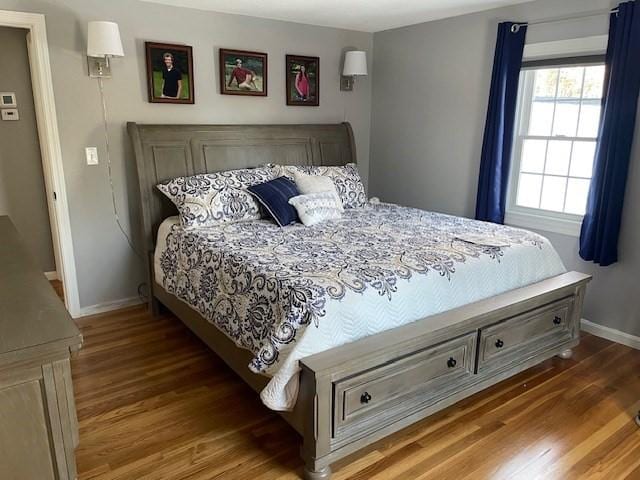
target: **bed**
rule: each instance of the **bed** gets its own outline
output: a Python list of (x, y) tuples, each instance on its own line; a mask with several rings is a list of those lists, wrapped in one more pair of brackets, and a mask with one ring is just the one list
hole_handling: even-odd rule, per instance
[(131, 122), (127, 127), (133, 143), (140, 184), (143, 232), (147, 248), (151, 310), (166, 306), (261, 395), (263, 403), (283, 416), (302, 436), (305, 479), (329, 479), (331, 463), (472, 394), (557, 354), (567, 359), (579, 339), (579, 323), (585, 289), (590, 276), (566, 270), (547, 239), (526, 231), (382, 203), (346, 212), (341, 220), (310, 227), (298, 225), (281, 229), (265, 219), (194, 230), (183, 230), (176, 220), (174, 207), (154, 188), (160, 181), (180, 176), (278, 163), (292, 165), (343, 165), (356, 160), (353, 135), (349, 124), (237, 126), (195, 125), (139, 125)]

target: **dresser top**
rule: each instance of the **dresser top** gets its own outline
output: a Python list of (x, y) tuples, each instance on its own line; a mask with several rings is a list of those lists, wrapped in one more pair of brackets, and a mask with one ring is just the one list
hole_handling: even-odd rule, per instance
[(82, 344), (82, 337), (78, 328), (42, 272), (36, 265), (13, 224), (8, 216), (0, 216), (0, 365), (42, 354), (53, 354), (58, 350), (75, 350)]

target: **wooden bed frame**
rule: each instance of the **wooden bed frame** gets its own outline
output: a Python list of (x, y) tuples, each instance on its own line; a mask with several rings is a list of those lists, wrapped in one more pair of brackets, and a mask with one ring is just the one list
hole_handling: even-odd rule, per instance
[[(303, 437), (302, 456), (305, 462), (304, 476), (310, 480), (329, 479), (331, 463), (477, 392), (556, 355), (569, 359), (572, 347), (579, 343), (579, 325), (586, 285), (591, 277), (577, 272), (571, 272), (430, 317), (301, 359), (300, 391), (294, 412), (280, 413)], [(135, 153), (141, 196), (143, 234), (148, 253), (148, 282), (150, 286), (150, 307), (155, 314), (163, 303), (255, 390), (260, 391), (268, 381), (266, 377), (254, 374), (247, 367), (253, 354), (238, 347), (197, 312), (154, 281), (153, 256), (158, 226), (167, 217), (176, 213), (175, 208), (154, 186), (162, 180), (184, 175), (256, 166), (266, 163), (322, 165), (340, 165), (356, 161), (353, 133), (348, 123), (332, 125), (143, 125), (128, 123), (128, 129)]]

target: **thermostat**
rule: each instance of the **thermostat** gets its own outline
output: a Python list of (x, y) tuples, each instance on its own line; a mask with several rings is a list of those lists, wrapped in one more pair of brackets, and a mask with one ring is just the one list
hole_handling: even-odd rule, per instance
[(4, 109), (0, 110), (1, 114), (1, 119), (4, 121), (15, 121), (19, 120), (19, 116), (18, 109), (12, 108), (10, 109)]
[(17, 107), (17, 105), (16, 96), (14, 92), (0, 92), (0, 108), (13, 108)]

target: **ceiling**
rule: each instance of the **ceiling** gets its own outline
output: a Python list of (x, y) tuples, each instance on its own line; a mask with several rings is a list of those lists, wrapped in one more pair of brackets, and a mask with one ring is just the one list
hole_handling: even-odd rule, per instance
[(235, 14), (289, 21), (307, 24), (333, 27), (368, 32), (375, 32), (499, 7), (527, 2), (533, 0), (231, 0), (142, 0), (148, 2)]

